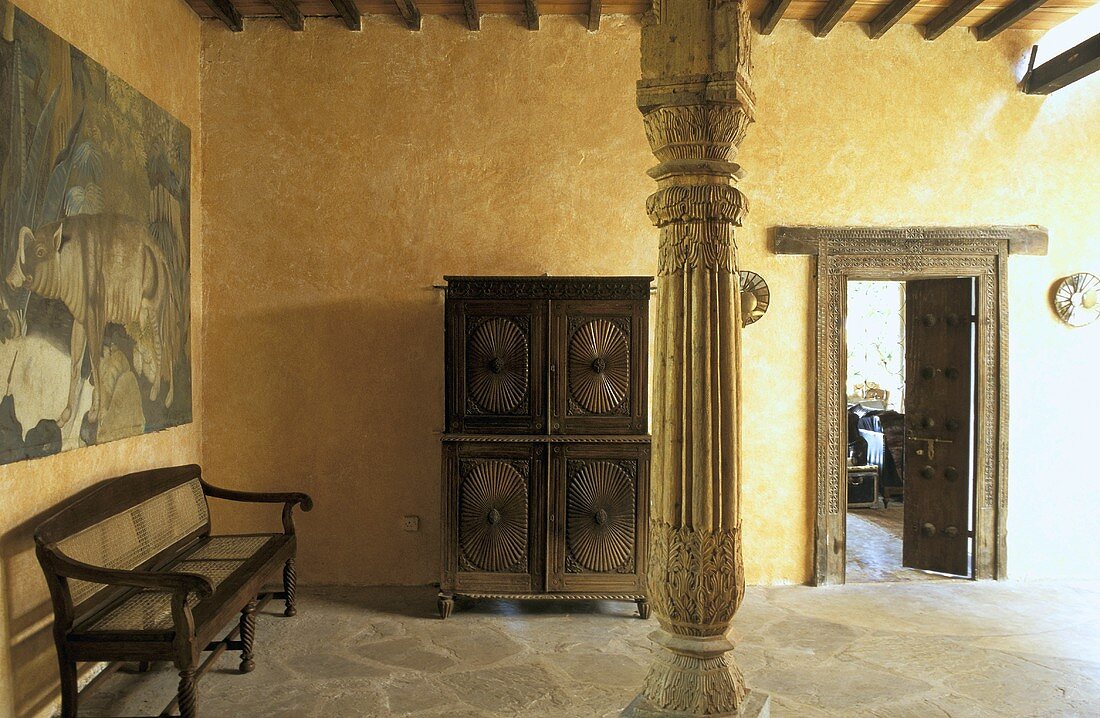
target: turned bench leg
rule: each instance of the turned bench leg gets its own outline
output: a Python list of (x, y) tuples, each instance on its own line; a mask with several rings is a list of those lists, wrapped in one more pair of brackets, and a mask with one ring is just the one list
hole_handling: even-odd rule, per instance
[(247, 673), (252, 671), (255, 667), (253, 650), (255, 637), (257, 601), (251, 601), (241, 610), (240, 627), (240, 635), (242, 646), (241, 661), (239, 667), (240, 674)]
[(61, 696), (61, 718), (76, 718), (78, 714), (78, 694), (77, 671), (75, 662), (68, 660), (64, 655), (58, 655), (59, 664)]
[(283, 581), (285, 596), (285, 607), (284, 616), (291, 617), (296, 615), (296, 582), (295, 559), (291, 558), (286, 561), (283, 571)]
[(196, 714), (196, 680), (195, 676), (196, 672), (194, 668), (190, 668), (179, 672), (180, 678), (178, 693), (178, 704), (181, 718), (195, 718)]

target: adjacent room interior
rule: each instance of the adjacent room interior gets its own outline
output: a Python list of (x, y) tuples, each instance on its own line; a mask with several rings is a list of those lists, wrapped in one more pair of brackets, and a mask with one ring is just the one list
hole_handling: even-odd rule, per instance
[(481, 718), (697, 716), (1100, 716), (1100, 552), (1096, 551), (1095, 407), (1100, 405), (1100, 5), (1094, 0), (867, 0), (625, 0), (621, 3), (353, 0), (0, 0), (0, 623), (0, 718), (148, 715)]

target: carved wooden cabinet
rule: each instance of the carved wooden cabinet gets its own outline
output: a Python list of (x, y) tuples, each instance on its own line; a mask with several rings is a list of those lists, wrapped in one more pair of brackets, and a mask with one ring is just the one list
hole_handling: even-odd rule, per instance
[(444, 619), (453, 611), (454, 597), (533, 599), (605, 598), (637, 601), (641, 616), (649, 616), (644, 590), (649, 490), (649, 448), (647, 395), (649, 277), (446, 277), (446, 432), (443, 437), (442, 486), (442, 562), (439, 610)]

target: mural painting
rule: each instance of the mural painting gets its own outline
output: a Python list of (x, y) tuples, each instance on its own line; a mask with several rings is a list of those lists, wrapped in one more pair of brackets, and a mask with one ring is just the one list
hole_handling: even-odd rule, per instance
[(0, 0), (0, 276), (0, 464), (186, 424), (192, 418), (189, 323), (190, 130), (157, 105), (5, 0)]

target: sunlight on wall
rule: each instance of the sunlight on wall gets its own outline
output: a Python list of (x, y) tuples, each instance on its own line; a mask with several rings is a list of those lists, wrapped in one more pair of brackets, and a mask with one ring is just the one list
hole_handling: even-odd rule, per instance
[(1039, 41), (1035, 64), (1039, 65), (1086, 40), (1100, 32), (1100, 2), (1092, 7), (1074, 16), (1048, 31)]

